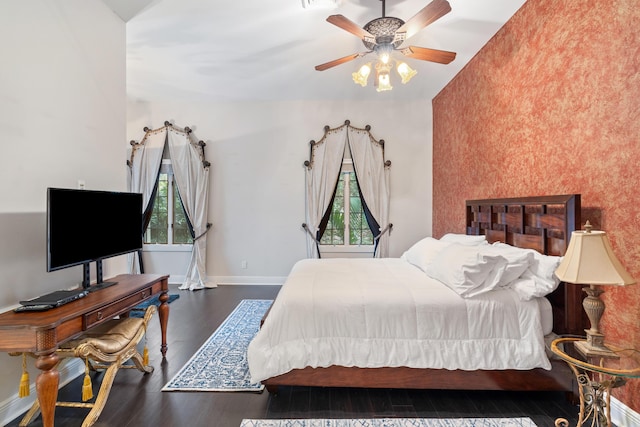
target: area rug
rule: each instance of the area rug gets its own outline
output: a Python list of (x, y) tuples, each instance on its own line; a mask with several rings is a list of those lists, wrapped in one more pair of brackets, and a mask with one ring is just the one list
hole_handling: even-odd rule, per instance
[[(143, 317), (147, 308), (151, 305), (155, 305), (156, 307), (160, 307), (159, 295), (161, 294), (157, 294), (148, 300), (134, 307), (130, 312), (130, 317), (139, 317), (139, 318)], [(167, 302), (170, 303), (174, 301), (180, 297), (176, 294), (170, 294)]]
[(452, 418), (446, 419), (418, 418), (378, 418), (374, 419), (302, 419), (268, 420), (246, 419), (242, 420), (241, 427), (536, 427), (536, 424), (529, 418)]
[(259, 329), (261, 319), (271, 305), (272, 300), (252, 300), (248, 299), (242, 301), (173, 378), (163, 387), (162, 391), (263, 391), (264, 385), (251, 383), (247, 360), (247, 347)]

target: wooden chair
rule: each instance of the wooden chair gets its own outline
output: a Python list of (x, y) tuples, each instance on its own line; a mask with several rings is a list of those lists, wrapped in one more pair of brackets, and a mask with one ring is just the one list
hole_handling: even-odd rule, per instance
[[(56, 406), (92, 409), (83, 421), (82, 427), (88, 427), (93, 425), (100, 415), (105, 405), (118, 370), (122, 368), (135, 368), (146, 374), (153, 372), (153, 368), (137, 350), (137, 345), (146, 333), (147, 324), (156, 310), (155, 305), (150, 305), (142, 318), (129, 317), (109, 320), (103, 324), (89, 330), (78, 338), (63, 344), (57, 351), (61, 363), (65, 359), (73, 357), (81, 358), (85, 361), (87, 368), (83, 390), (83, 400), (89, 400), (92, 396), (91, 384), (87, 380), (89, 367), (93, 370), (106, 369), (99, 391), (94, 402), (56, 402)], [(39, 412), (39, 404), (37, 399), (20, 422), (19, 426), (27, 426)], [(133, 365), (124, 365), (129, 359), (133, 360)]]

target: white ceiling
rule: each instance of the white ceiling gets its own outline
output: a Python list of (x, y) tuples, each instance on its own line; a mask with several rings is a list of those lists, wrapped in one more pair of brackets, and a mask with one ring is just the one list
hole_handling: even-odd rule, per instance
[[(407, 84), (402, 86), (397, 75), (392, 75), (393, 91), (377, 93), (371, 83), (364, 88), (352, 83), (351, 75), (361, 64), (373, 58), (373, 54), (321, 72), (315, 70), (314, 66), (341, 57), (366, 50), (359, 38), (327, 22), (326, 17), (332, 14), (341, 14), (361, 26), (382, 15), (382, 2), (378, 0), (342, 0), (335, 9), (304, 9), (300, 0), (102, 0), (127, 23), (127, 92), (132, 99), (149, 100), (167, 99), (201, 101), (328, 99), (431, 99), (445, 86), (523, 4), (526, 0), (449, 0), (453, 10), (406, 41), (403, 46), (414, 45), (457, 52), (457, 58), (447, 65), (410, 59), (406, 61), (419, 73)], [(385, 14), (407, 20), (428, 4), (430, 0), (387, 0)]]

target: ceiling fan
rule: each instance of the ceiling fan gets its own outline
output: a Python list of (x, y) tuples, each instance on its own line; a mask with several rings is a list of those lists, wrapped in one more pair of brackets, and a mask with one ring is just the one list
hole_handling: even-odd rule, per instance
[(400, 48), (404, 41), (451, 11), (451, 6), (447, 0), (434, 0), (426, 6), (406, 22), (398, 18), (385, 16), (385, 0), (382, 0), (382, 17), (373, 19), (361, 28), (352, 21), (342, 15), (332, 15), (328, 17), (327, 21), (361, 38), (363, 43), (367, 49), (367, 51), (350, 55), (316, 66), (315, 70), (322, 71), (353, 60), (373, 52), (377, 55), (380, 60), (386, 64), (392, 51), (399, 51), (405, 56), (415, 59), (447, 64), (455, 59), (456, 53), (452, 52), (415, 46)]

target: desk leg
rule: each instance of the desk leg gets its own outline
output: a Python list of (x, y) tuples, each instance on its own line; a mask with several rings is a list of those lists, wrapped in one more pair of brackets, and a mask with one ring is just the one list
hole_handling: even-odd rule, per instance
[(158, 310), (159, 312), (159, 318), (162, 338), (161, 351), (163, 358), (166, 357), (167, 347), (167, 338), (166, 340), (167, 333), (167, 329), (169, 314), (169, 305), (168, 303), (169, 297), (168, 293), (164, 290), (159, 297), (161, 303)]
[(36, 390), (41, 410), (41, 414), (44, 427), (54, 427), (54, 422), (55, 410), (58, 392), (59, 380), (59, 372), (56, 367), (59, 361), (59, 358), (55, 351), (52, 353), (38, 356), (35, 363), (36, 367), (41, 370), (36, 380)]

